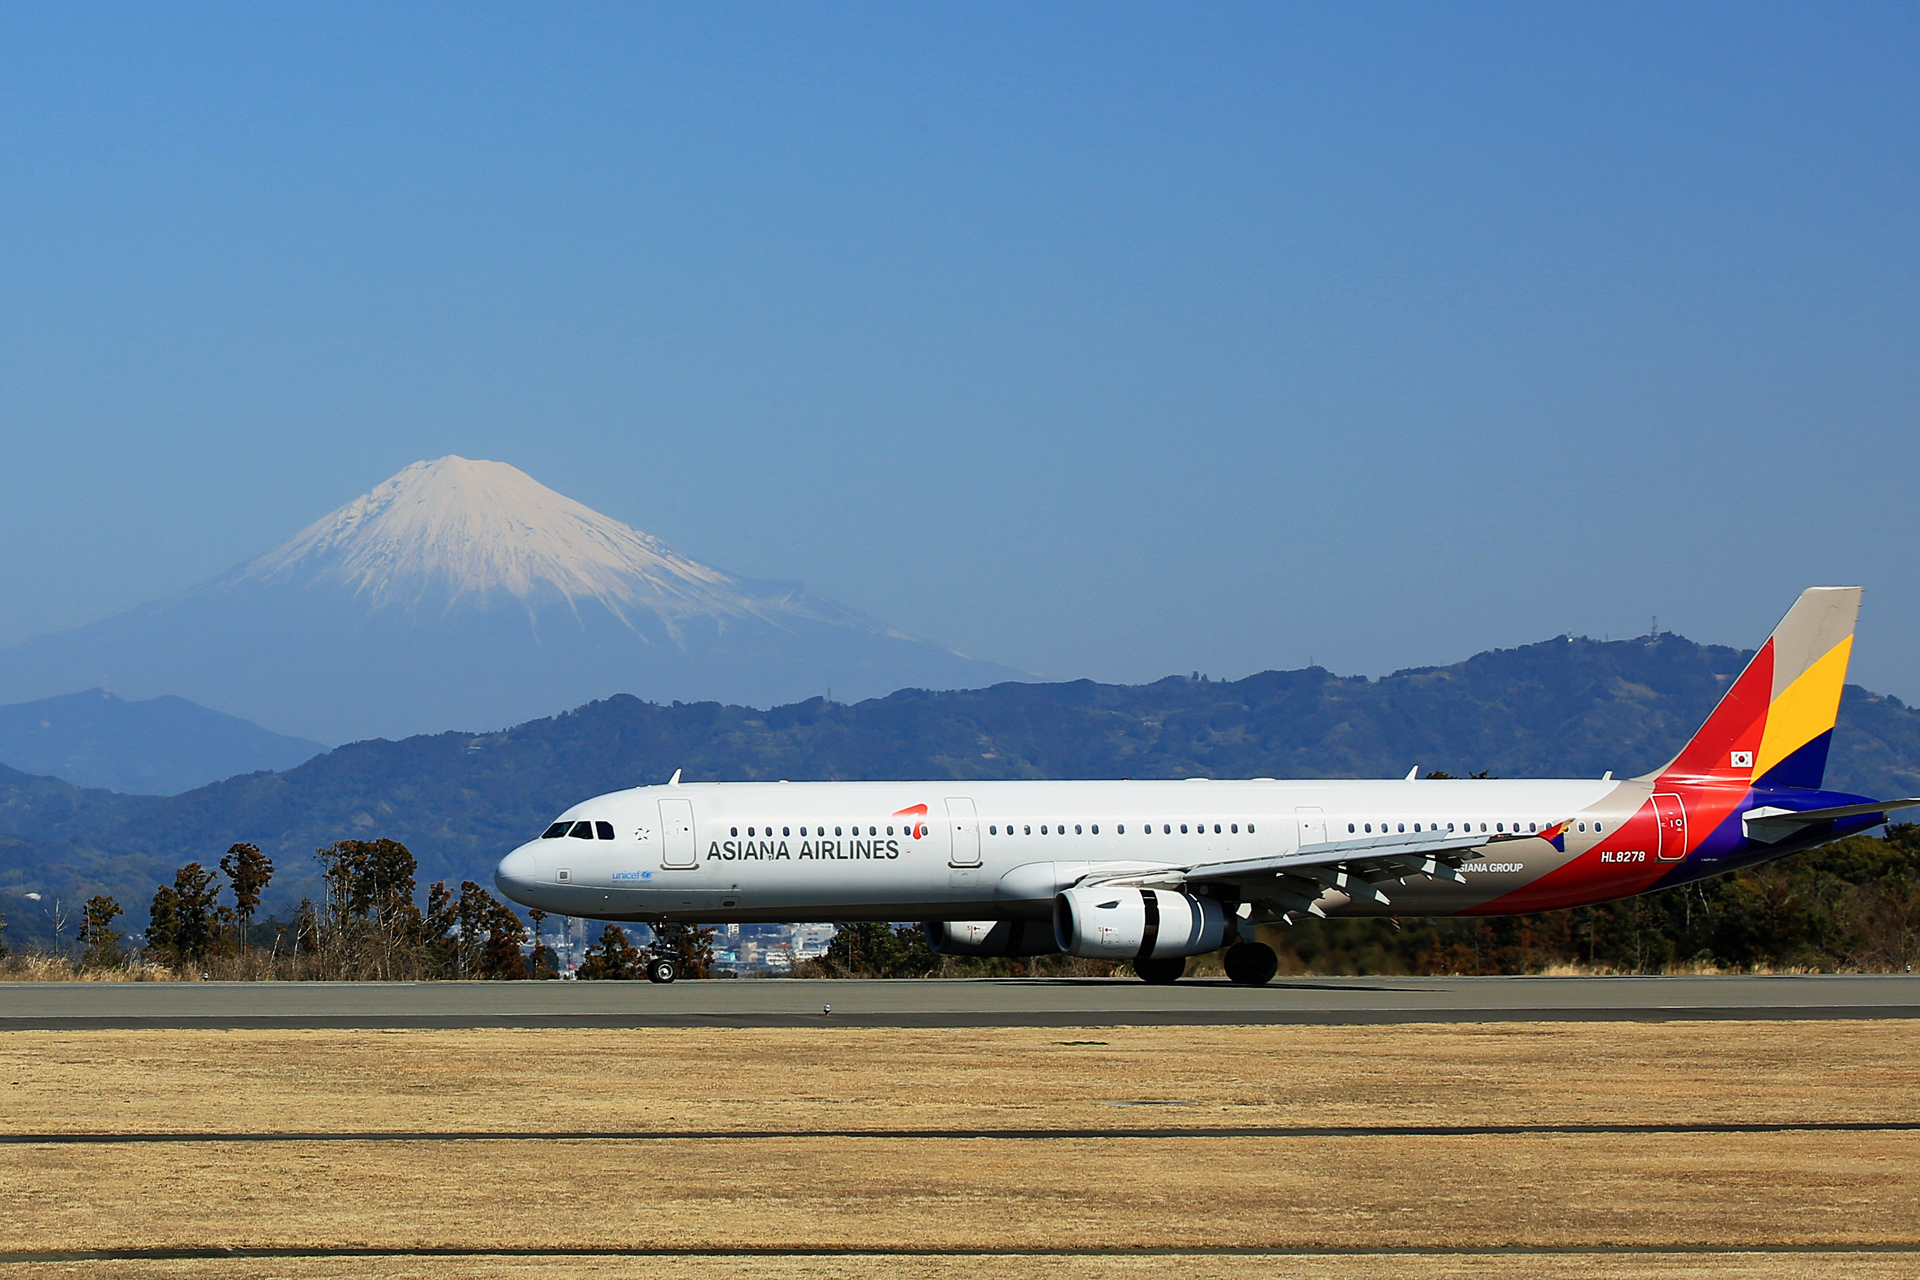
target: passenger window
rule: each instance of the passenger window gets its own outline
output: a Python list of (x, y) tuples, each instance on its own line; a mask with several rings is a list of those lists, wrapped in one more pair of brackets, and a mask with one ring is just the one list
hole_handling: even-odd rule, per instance
[(563, 837), (567, 835), (571, 826), (570, 822), (555, 822), (548, 827), (541, 837), (544, 839), (549, 839)]
[(1098, 824), (1093, 824), (1091, 828), (1091, 833), (1095, 835), (1099, 835), (1099, 828)]
[(1594, 830), (1597, 834), (1603, 831), (1603, 825), (1597, 822), (1594, 825)]
[(1587, 823), (1583, 821), (1578, 823), (1578, 830), (1583, 833), (1587, 830)]
[[(1163, 834), (1171, 834), (1172, 830), (1170, 824), (1163, 824)], [(1184, 825), (1181, 830), (1185, 830)]]
[(790, 836), (791, 834), (790, 827), (782, 826), (782, 836)]
[(737, 826), (730, 828), (730, 836), (737, 838), (739, 834)]
[(592, 823), (588, 821), (576, 821), (573, 825), (570, 834), (572, 838), (593, 839)]
[(1236, 823), (1231, 825), (1231, 833), (1237, 834), (1239, 831), (1239, 825)]
[(1180, 825), (1180, 830), (1182, 834), (1188, 834), (1188, 824), (1184, 823)]
[(1255, 829), (1253, 824), (1249, 823), (1246, 831), (1250, 834), (1254, 833)]
[(595, 825), (599, 840), (611, 840), (615, 839), (614, 829), (611, 823), (604, 821), (597, 821)]
[(1404, 823), (1397, 824), (1397, 833), (1404, 833), (1406, 828)]
[(1365, 833), (1372, 833), (1373, 828), (1371, 823), (1369, 822), (1364, 824)]
[(1125, 834), (1125, 829), (1124, 824), (1118, 824), (1116, 827), (1116, 834)]
[(843, 829), (839, 826), (835, 826), (835, 834), (837, 837), (843, 835)]
[(1215, 834), (1223, 834), (1222, 825), (1216, 822), (1213, 826), (1213, 830)]
[(1356, 833), (1356, 828), (1355, 824), (1350, 822), (1348, 825), (1349, 834)]
[(1537, 827), (1535, 823), (1530, 822), (1528, 825), (1528, 831), (1532, 833), (1537, 831)]
[(1081, 824), (1075, 824), (1074, 830), (1076, 835), (1083, 834), (1083, 832)]

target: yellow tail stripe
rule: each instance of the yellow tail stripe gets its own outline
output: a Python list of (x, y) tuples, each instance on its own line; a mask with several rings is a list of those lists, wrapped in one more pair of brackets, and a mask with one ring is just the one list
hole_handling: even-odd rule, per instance
[(1772, 767), (1835, 726), (1853, 638), (1850, 634), (1810, 666), (1771, 702), (1753, 776), (1762, 778)]

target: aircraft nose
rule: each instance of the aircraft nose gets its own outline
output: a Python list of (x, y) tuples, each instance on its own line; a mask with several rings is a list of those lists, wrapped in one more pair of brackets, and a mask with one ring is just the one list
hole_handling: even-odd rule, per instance
[(523, 846), (505, 856), (496, 867), (494, 878), (497, 887), (503, 895), (527, 906), (527, 896), (535, 887), (538, 873), (535, 850), (530, 846)]

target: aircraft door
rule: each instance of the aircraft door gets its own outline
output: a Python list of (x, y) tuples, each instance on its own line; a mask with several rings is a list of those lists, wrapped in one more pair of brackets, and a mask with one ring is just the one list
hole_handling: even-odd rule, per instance
[(1684, 804), (1679, 796), (1674, 794), (1657, 794), (1651, 797), (1657, 819), (1658, 841), (1657, 858), (1662, 861), (1678, 861), (1684, 858), (1687, 851), (1687, 834)]
[(957, 867), (978, 867), (981, 863), (981, 840), (975, 804), (970, 798), (950, 798), (945, 799), (950, 837), (950, 865)]
[(659, 802), (663, 850), (662, 865), (668, 868), (691, 868), (696, 866), (698, 860), (691, 801), (682, 799), (664, 799)]
[(1301, 846), (1323, 844), (1328, 841), (1327, 827), (1323, 809), (1317, 806), (1303, 806), (1296, 808)]

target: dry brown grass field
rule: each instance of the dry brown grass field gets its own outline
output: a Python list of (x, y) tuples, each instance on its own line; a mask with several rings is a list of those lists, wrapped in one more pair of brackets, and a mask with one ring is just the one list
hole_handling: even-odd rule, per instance
[[(424, 1247), (768, 1250), (775, 1255), (685, 1258), (404, 1257), (10, 1262), (18, 1275), (186, 1276), (927, 1276), (948, 1274), (1438, 1276), (1920, 1275), (1920, 1252), (1832, 1252), (1920, 1241), (1920, 1131), (1267, 1137), (916, 1138), (808, 1135), (893, 1128), (1134, 1130), (1196, 1127), (1920, 1122), (1920, 1031), (1892, 1020), (1848, 1022), (916, 1030), (162, 1031), (0, 1033), (0, 1120), (9, 1134), (95, 1132), (264, 1133), (716, 1130), (743, 1136), (714, 1139), (416, 1140), (0, 1145), (0, 1254), (89, 1249)], [(889, 1257), (888, 1250), (1407, 1248), (1520, 1248), (1508, 1255)], [(1727, 1254), (1618, 1253), (1619, 1246), (1725, 1246)], [(872, 1250), (858, 1257), (777, 1257), (780, 1249)], [(1739, 1252), (1811, 1244), (1822, 1253)]]

